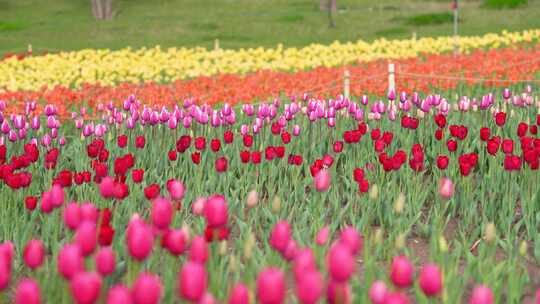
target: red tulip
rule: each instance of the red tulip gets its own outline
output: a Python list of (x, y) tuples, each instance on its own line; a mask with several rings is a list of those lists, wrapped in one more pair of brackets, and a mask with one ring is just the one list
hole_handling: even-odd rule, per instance
[(444, 155), (441, 155), (437, 157), (437, 167), (441, 170), (445, 170), (448, 166), (449, 162), (449, 158), (448, 157)]
[(117, 139), (117, 143), (118, 147), (123, 148), (125, 148), (127, 145), (128, 137), (125, 135), (119, 135)]
[(33, 196), (27, 196), (25, 199), (25, 207), (29, 210), (31, 211), (35, 209), (37, 205), (38, 200), (37, 197)]
[(482, 141), (487, 141), (489, 139), (490, 135), (491, 132), (489, 128), (485, 128), (485, 127), (480, 129), (480, 137)]
[(495, 121), (498, 126), (501, 127), (505, 124), (506, 120), (506, 113), (502, 112), (499, 112), (495, 114)]
[(228, 162), (226, 158), (225, 157), (221, 157), (217, 159), (216, 158), (215, 167), (217, 172), (220, 173), (227, 171), (228, 167)]
[(168, 153), (168, 159), (171, 161), (176, 161), (177, 159), (177, 154), (176, 150), (170, 150)]
[(134, 169), (132, 172), (132, 179), (134, 183), (141, 183), (143, 179), (144, 175), (144, 170), (142, 169)]
[(455, 152), (457, 149), (457, 142), (454, 140), (448, 140), (447, 143), (447, 148), (449, 152)]
[(206, 139), (203, 137), (197, 137), (195, 140), (195, 148), (200, 151), (204, 150), (206, 146)]
[(143, 136), (137, 136), (136, 139), (135, 144), (136, 148), (141, 149), (143, 149), (145, 145), (145, 137)]
[(192, 152), (191, 158), (193, 163), (195, 164), (199, 164), (201, 160), (201, 156), (200, 152), (194, 152), (193, 154)]
[(158, 197), (160, 193), (160, 186), (157, 184), (150, 184), (152, 185), (148, 185), (145, 189), (144, 187), (144, 194), (147, 200), (152, 200)]
[(214, 152), (218, 152), (221, 148), (221, 144), (219, 140), (220, 139), (212, 139), (211, 142), (210, 147), (211, 145), (211, 150)]
[(227, 144), (231, 144), (233, 142), (234, 138), (234, 134), (230, 130), (226, 130), (228, 131), (225, 131), (223, 137), (224, 135), (224, 142)]

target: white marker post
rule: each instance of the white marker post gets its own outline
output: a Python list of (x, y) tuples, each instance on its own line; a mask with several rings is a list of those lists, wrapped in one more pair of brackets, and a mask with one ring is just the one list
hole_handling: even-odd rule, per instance
[(392, 91), (395, 93), (396, 93), (395, 88), (395, 66), (393, 63), (389, 63), (388, 68), (388, 93)]
[(219, 39), (215, 39), (214, 44), (214, 50), (216, 51), (220, 49)]

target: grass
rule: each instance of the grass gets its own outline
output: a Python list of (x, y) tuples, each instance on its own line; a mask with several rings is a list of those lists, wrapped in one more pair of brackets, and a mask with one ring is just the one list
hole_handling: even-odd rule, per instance
[[(329, 28), (326, 13), (319, 11), (318, 0), (281, 0), (263, 1), (241, 0), (230, 1), (176, 0), (137, 1), (129, 0), (115, 0), (116, 17), (113, 21), (101, 22), (94, 20), (90, 12), (89, 1), (79, 0), (26, 0), (12, 1), (0, 0), (0, 52), (22, 52), (32, 43), (34, 50), (77, 50), (87, 48), (108, 48), (117, 49), (129, 46), (136, 47), (160, 45), (164, 47), (191, 47), (195, 46), (212, 47), (215, 39), (220, 39), (220, 45), (225, 48), (274, 47), (280, 42), (287, 46), (304, 46), (311, 43), (330, 43), (336, 40), (344, 41), (371, 40), (384, 36), (391, 38), (407, 38), (415, 31), (419, 37), (427, 36), (452, 35), (451, 25), (445, 23), (450, 12), (450, 6), (447, 2), (407, 1), (388, 0), (377, 2), (366, 0), (339, 0), (335, 28)], [(526, 6), (511, 10), (491, 10), (483, 7), (481, 2), (466, 2), (461, 5), (460, 33), (466, 35), (500, 31), (504, 29), (512, 31), (540, 27), (540, 20), (537, 13), (540, 9), (540, 2), (535, 1)]]
[(526, 5), (528, 2), (528, 0), (486, 0), (484, 6), (490, 8), (499, 9), (510, 8), (514, 8)]
[(406, 25), (420, 26), (424, 26), (444, 24), (451, 23), (453, 22), (453, 14), (448, 12), (442, 13), (436, 13), (422, 14), (410, 17), (405, 20)]

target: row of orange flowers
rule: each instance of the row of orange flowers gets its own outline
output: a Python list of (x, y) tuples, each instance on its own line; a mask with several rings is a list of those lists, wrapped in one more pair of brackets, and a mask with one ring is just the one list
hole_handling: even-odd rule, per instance
[[(160, 84), (152, 82), (141, 84), (122, 83), (116, 86), (105, 86), (98, 84), (84, 84), (81, 89), (72, 89), (60, 86), (49, 88), (45, 86), (38, 91), (21, 91), (0, 93), (0, 100), (8, 101), (8, 109), (15, 109), (23, 102), (33, 100), (56, 104), (62, 113), (68, 114), (73, 106), (84, 104), (90, 107), (111, 101), (120, 102), (132, 94), (146, 103), (158, 106), (174, 104), (186, 98), (194, 98), (201, 102), (212, 104), (227, 102), (232, 104), (265, 100), (282, 95), (301, 95), (305, 93), (324, 96), (343, 93), (343, 77), (345, 69), (349, 71), (352, 97), (367, 94), (383, 96), (386, 92), (388, 85), (388, 60), (380, 60), (375, 62), (331, 68), (320, 67), (313, 70), (293, 73), (271, 71), (265, 70), (246, 75), (237, 75), (227, 74), (208, 77), (199, 77), (188, 80), (178, 80), (169, 84)], [(478, 50), (466, 55), (429, 55), (417, 58), (391, 61), (396, 65), (396, 85), (398, 90), (410, 91), (414, 90), (426, 93), (454, 89), (459, 85), (506, 86), (513, 83), (530, 81), (535, 83), (534, 76), (540, 69), (540, 47), (495, 49), (486, 51)]]

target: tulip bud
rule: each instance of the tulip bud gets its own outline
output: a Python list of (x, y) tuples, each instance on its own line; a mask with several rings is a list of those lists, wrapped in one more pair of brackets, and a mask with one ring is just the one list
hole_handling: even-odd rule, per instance
[(281, 207), (281, 201), (279, 197), (277, 196), (275, 196), (272, 203), (272, 210), (274, 213), (278, 213)]
[(203, 264), (197, 262), (187, 261), (182, 267), (178, 277), (178, 282), (179, 286), (178, 288), (179, 296), (184, 299), (189, 301), (196, 302), (202, 299), (207, 288), (207, 274), (204, 268)]
[(374, 200), (378, 198), (378, 186), (375, 184), (371, 186), (369, 193), (369, 198), (372, 200)]
[(258, 201), (258, 194), (256, 190), (252, 190), (248, 193), (247, 200), (247, 206), (248, 208), (252, 208), (256, 206)]
[(521, 256), (526, 257), (528, 254), (528, 245), (526, 241), (524, 240), (520, 243), (519, 252)]
[(395, 246), (397, 250), (399, 250), (405, 247), (406, 239), (406, 235), (404, 233), (400, 233), (396, 238), (395, 242)]
[(149, 273), (141, 273), (136, 280), (133, 285), (132, 290), (132, 296), (135, 303), (146, 304), (156, 304), (160, 302), (162, 291), (161, 281), (157, 275)]
[(105, 276), (109, 275), (113, 273), (115, 269), (115, 254), (111, 247), (103, 247), (96, 253), (95, 258), (95, 262), (96, 268), (101, 275)]
[(34, 269), (38, 268), (42, 264), (44, 259), (45, 249), (42, 241), (38, 240), (30, 240), (27, 244), (24, 249), (23, 255), (23, 259), (25, 263), (29, 268)]
[(386, 298), (388, 294), (388, 289), (383, 281), (376, 281), (374, 282), (373, 282), (369, 290), (369, 297), (372, 303), (375, 304), (384, 304)]
[(469, 304), (490, 304), (494, 303), (494, 297), (492, 292), (490, 288), (484, 285), (481, 285), (477, 286), (473, 289), (472, 294), (469, 300)]
[(99, 296), (102, 283), (102, 279), (97, 273), (89, 272), (79, 272), (71, 279), (70, 284), (70, 289), (75, 302), (80, 304), (95, 303)]
[(23, 278), (18, 284), (15, 291), (15, 296), (14, 296), (16, 304), (40, 304), (41, 302), (40, 289), (38, 283), (32, 279), (28, 278)]
[(496, 236), (496, 228), (494, 224), (494, 223), (491, 222), (487, 224), (485, 228), (485, 238), (486, 242), (491, 243), (495, 240)]
[(256, 284), (257, 295), (258, 301), (262, 304), (267, 304), (282, 303), (284, 302), (286, 290), (285, 285), (285, 278), (283, 272), (278, 269), (274, 268), (268, 268), (259, 273)]
[(441, 292), (442, 288), (442, 275), (437, 265), (433, 264), (426, 264), (422, 269), (419, 276), (419, 284), (422, 290), (426, 296), (431, 297), (435, 296)]
[(249, 304), (250, 302), (249, 289), (243, 284), (240, 283), (235, 286), (231, 292), (228, 304)]
[(394, 204), (394, 212), (398, 214), (401, 214), (404, 208), (405, 204), (405, 197), (403, 193), (400, 193), (397, 198)]

